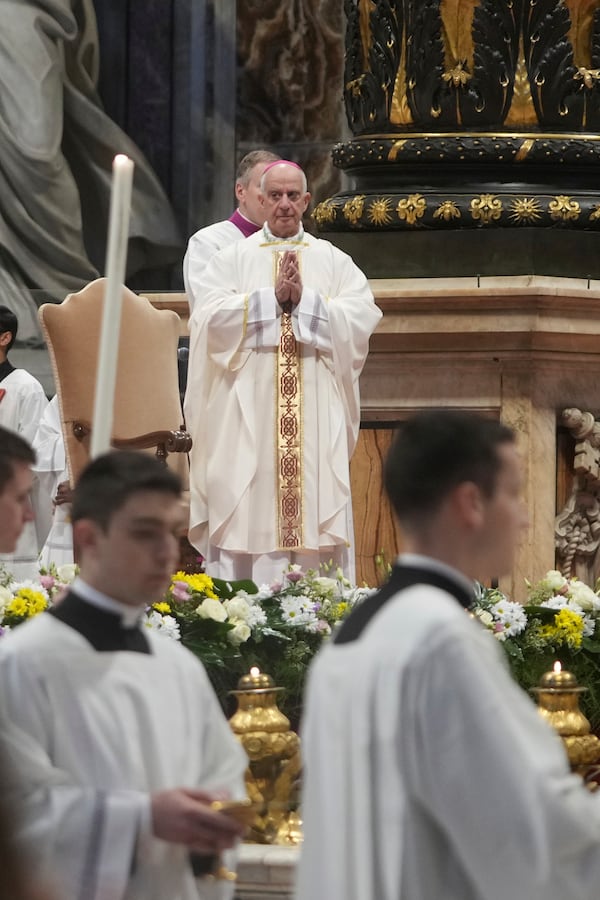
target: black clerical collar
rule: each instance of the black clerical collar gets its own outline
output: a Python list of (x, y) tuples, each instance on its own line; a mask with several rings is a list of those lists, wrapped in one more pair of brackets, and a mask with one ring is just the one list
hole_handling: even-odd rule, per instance
[(123, 603), (94, 587), (78, 575), (71, 586), (71, 590), (88, 603), (105, 611), (116, 614), (120, 617), (122, 626), (133, 627), (140, 622), (145, 610), (145, 604), (135, 605)]
[(130, 651), (151, 654), (148, 638), (139, 624), (129, 627), (124, 625), (120, 614), (94, 605), (71, 590), (60, 603), (50, 609), (48, 613), (75, 630), (91, 644), (94, 649), (101, 652)]
[(0, 363), (0, 382), (2, 382), (15, 368), (9, 361), (7, 358), (4, 362)]
[(393, 567), (389, 581), (375, 594), (369, 597), (356, 607), (342, 625), (333, 638), (333, 643), (348, 643), (358, 639), (371, 620), (393, 596), (409, 587), (419, 585), (426, 585), (439, 588), (452, 596), (467, 610), (474, 600), (474, 591), (467, 588), (452, 570), (444, 571), (447, 567), (434, 567), (427, 565), (427, 559), (422, 566), (404, 564), (400, 562)]

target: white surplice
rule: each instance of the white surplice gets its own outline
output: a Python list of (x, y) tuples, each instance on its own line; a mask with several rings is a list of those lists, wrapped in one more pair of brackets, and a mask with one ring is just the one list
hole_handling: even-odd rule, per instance
[(52, 564), (57, 566), (74, 563), (72, 528), (70, 517), (71, 503), (54, 506), (52, 502), (56, 496), (59, 484), (69, 480), (60, 416), (60, 411), (57, 394), (50, 401), (44, 412), (33, 442), (33, 447), (36, 453), (35, 471), (40, 493), (44, 493), (51, 503), (45, 530), (41, 535), (38, 521), (38, 541), (43, 541), (39, 561), (40, 565), (47, 568)]
[(183, 262), (183, 273), (184, 285), (190, 308), (192, 313), (197, 300), (202, 297), (202, 276), (209, 261), (215, 253), (235, 242), (244, 239), (244, 234), (233, 222), (228, 219), (211, 224), (200, 229), (190, 237)]
[(304, 838), (295, 900), (568, 900), (597, 900), (600, 881), (600, 795), (589, 794), (578, 777), (570, 773), (562, 742), (507, 672), (499, 643), (444, 590), (419, 584), (396, 594), (376, 613), (358, 639), (347, 643), (328, 643), (310, 669), (301, 736), (304, 758), (303, 805)]
[(8, 758), (17, 772), (0, 788), (23, 819), (14, 837), (28, 856), (31, 872), (56, 884), (56, 896), (64, 900), (189, 900), (229, 895), (224, 883), (195, 882), (186, 849), (150, 836), (150, 793), (176, 787), (199, 787), (209, 790), (227, 790), (234, 797), (244, 797), (243, 776), (246, 759), (221, 710), (202, 666), (190, 652), (162, 635), (147, 631), (152, 654), (128, 652), (96, 652), (77, 631), (45, 613), (8, 634), (0, 643), (0, 733)]
[[(206, 558), (207, 571), (224, 578), (251, 577), (260, 582), (280, 578), (287, 558), (315, 567), (332, 557), (353, 578), (349, 459), (355, 447), (360, 420), (359, 377), (367, 355), (369, 339), (381, 315), (365, 278), (350, 257), (328, 242), (303, 234), (292, 240), (268, 240), (265, 229), (215, 254), (203, 272), (200, 302), (196, 304), (190, 323), (190, 360), (185, 405), (186, 423), (194, 442), (190, 458), (191, 519), (190, 540)], [(290, 316), (297, 366), (291, 377), (290, 426), (279, 405), (288, 374), (278, 366), (281, 359), (282, 311), (273, 291), (279, 254), (287, 249), (297, 251), (303, 286), (302, 297)], [(282, 507), (295, 513), (298, 539), (285, 544), (282, 538)], [(296, 478), (288, 508), (282, 500), (281, 473), (284, 469)], [(286, 430), (299, 440), (289, 465), (279, 445)]]
[[(0, 388), (6, 392), (0, 401), (0, 425), (17, 433), (30, 443), (32, 443), (42, 416), (49, 402), (39, 381), (26, 370), (18, 368), (8, 374), (0, 383)], [(13, 554), (0, 554), (0, 563), (4, 564), (18, 580), (34, 578), (38, 569), (37, 562), (39, 550), (43, 542), (51, 507), (50, 500), (41, 487), (37, 478), (34, 478), (31, 495), (35, 521), (26, 523)]]

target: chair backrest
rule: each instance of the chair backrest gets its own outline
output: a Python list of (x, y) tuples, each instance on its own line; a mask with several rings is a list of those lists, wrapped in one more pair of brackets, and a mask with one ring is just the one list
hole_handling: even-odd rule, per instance
[[(138, 296), (124, 286), (116, 383), (112, 440), (128, 440), (154, 432), (181, 430), (183, 418), (178, 387), (177, 350), (180, 325), (176, 312), (155, 309), (146, 298)], [(101, 277), (78, 292), (67, 296), (61, 304), (45, 304), (38, 310), (47, 342), (58, 396), (70, 478), (72, 486), (89, 459), (89, 436), (77, 437), (73, 430), (75, 423), (92, 424), (97, 364), (106, 279)], [(168, 463), (178, 471), (187, 487), (187, 457), (181, 452), (169, 456)]]

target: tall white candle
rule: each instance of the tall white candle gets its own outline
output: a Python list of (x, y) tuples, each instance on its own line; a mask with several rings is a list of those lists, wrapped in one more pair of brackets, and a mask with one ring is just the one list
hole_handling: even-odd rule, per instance
[(106, 283), (96, 377), (94, 410), (92, 426), (91, 453), (92, 458), (109, 450), (114, 416), (114, 399), (118, 359), (122, 301), (122, 290), (125, 274), (134, 162), (124, 155), (117, 155), (113, 162), (113, 175), (110, 206), (108, 239), (106, 263)]

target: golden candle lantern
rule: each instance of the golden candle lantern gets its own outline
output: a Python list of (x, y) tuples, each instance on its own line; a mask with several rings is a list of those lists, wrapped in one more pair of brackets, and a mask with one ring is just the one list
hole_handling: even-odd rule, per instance
[(552, 671), (545, 673), (540, 680), (539, 686), (531, 690), (537, 697), (539, 712), (560, 735), (566, 750), (572, 770), (585, 777), (589, 771), (600, 759), (600, 740), (590, 732), (590, 723), (579, 708), (579, 696), (588, 689), (579, 685), (574, 674), (562, 669), (561, 663), (557, 661)]
[(277, 706), (277, 696), (285, 689), (275, 686), (272, 678), (255, 667), (239, 679), (237, 690), (229, 692), (237, 698), (238, 708), (228, 722), (240, 741), (249, 759), (249, 766), (245, 775), (248, 797), (258, 811), (250, 827), (247, 839), (258, 843), (296, 845), (302, 840), (301, 825), (298, 812), (300, 764), (299, 737), (290, 729), (290, 722)]

